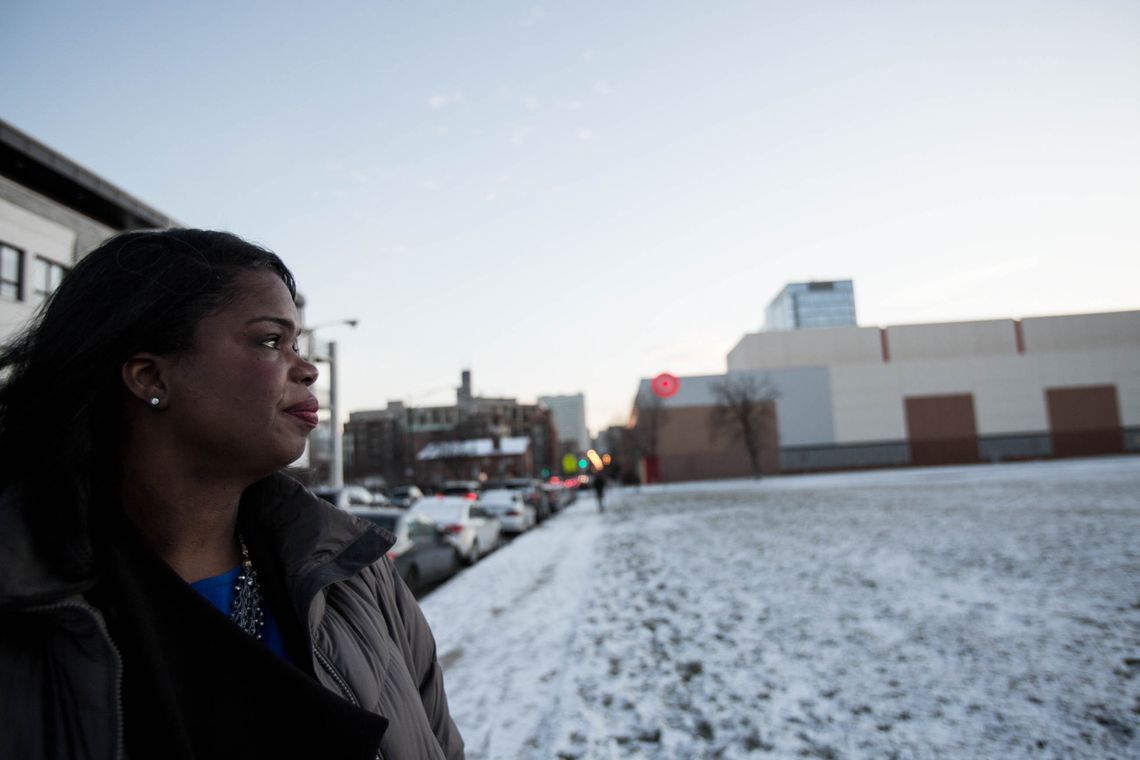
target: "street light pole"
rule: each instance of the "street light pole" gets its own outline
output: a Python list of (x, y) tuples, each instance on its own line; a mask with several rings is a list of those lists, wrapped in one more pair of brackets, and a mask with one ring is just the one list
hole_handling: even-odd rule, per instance
[(332, 449), (332, 459), (329, 485), (333, 488), (340, 488), (344, 486), (343, 469), (343, 441), (339, 424), (339, 413), (337, 385), (337, 362), (336, 341), (328, 341), (329, 376), (330, 382), (329, 402)]
[(329, 365), (329, 381), (330, 385), (329, 398), (331, 454), (329, 481), (328, 485), (333, 488), (341, 488), (344, 484), (343, 439), (340, 431), (337, 374), (337, 349), (335, 341), (328, 341), (326, 355), (322, 357), (317, 355), (318, 351), (315, 335), (316, 329), (344, 325), (354, 328), (358, 325), (358, 319), (348, 319), (325, 323), (304, 328), (303, 332), (309, 336), (312, 358), (317, 361), (326, 360)]
[(405, 450), (407, 456), (411, 462), (405, 462), (405, 472), (402, 474), (407, 478), (409, 469), (412, 480), (412, 484), (418, 485), (419, 481), (418, 476), (418, 469), (416, 461), (414, 430), (414, 412), (409, 399), (409, 404), (405, 411), (406, 426), (407, 430)]

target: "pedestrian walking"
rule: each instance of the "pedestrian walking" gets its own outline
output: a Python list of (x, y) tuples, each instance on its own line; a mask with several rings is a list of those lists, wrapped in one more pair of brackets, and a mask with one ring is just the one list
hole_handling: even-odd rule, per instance
[(604, 472), (600, 471), (595, 474), (593, 481), (593, 487), (595, 491), (599, 512), (604, 512), (604, 495), (607, 483)]
[(125, 233), (110, 239), (77, 263), (23, 335), (0, 353), (0, 674), (0, 758), (236, 758), (240, 757), (463, 758), (463, 742), (450, 715), (433, 636), (415, 600), (385, 557), (394, 536), (325, 503), (280, 471), (299, 457), (317, 421), (316, 367), (300, 353), (301, 331), (293, 276), (278, 256), (227, 233), (176, 229)]

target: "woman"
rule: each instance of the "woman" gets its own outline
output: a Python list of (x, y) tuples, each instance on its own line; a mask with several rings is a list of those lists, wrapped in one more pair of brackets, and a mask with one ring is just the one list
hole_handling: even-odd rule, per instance
[(0, 356), (0, 734), (0, 757), (10, 758), (461, 758), (463, 743), (450, 717), (432, 635), (415, 601), (384, 556), (394, 537), (325, 504), (279, 470), (298, 458), (316, 421), (317, 404), (310, 390), (318, 371), (297, 350), (300, 327), (293, 276), (277, 256), (226, 233), (174, 229), (118, 235), (88, 255), (70, 273), (27, 331)]

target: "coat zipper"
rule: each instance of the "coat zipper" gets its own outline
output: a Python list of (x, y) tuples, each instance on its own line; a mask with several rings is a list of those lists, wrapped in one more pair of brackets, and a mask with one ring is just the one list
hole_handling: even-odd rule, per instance
[(122, 689), (122, 656), (111, 636), (102, 617), (95, 608), (84, 602), (78, 601), (62, 601), (55, 603), (28, 608), (25, 612), (32, 613), (46, 613), (65, 608), (72, 608), (80, 610), (88, 614), (93, 619), (111, 650), (115, 656), (115, 699), (116, 721), (116, 752), (115, 757), (121, 760), (125, 758)]
[[(356, 707), (360, 708), (359, 702), (355, 695), (346, 681), (327, 658), (314, 646), (312, 648), (313, 655), (322, 666), (333, 678), (347, 699)], [(383, 760), (380, 750), (378, 749), (375, 756), (375, 760)]]
[(335, 681), (345, 697), (355, 706), (359, 708), (360, 704), (357, 698), (351, 689), (345, 678), (339, 673), (328, 659), (313, 645), (312, 650), (315, 657)]

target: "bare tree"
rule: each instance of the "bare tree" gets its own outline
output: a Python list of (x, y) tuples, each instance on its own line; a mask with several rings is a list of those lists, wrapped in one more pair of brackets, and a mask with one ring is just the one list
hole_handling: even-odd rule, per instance
[(637, 445), (643, 456), (650, 457), (656, 456), (659, 432), (663, 424), (663, 401), (657, 396), (651, 393), (640, 396), (637, 400), (637, 413), (634, 427)]
[(639, 394), (636, 400), (636, 417), (633, 428), (634, 441), (639, 457), (646, 462), (646, 477), (649, 482), (659, 475), (657, 453), (658, 441), (660, 430), (665, 425), (665, 417), (662, 398), (652, 393)]
[(764, 450), (764, 433), (771, 423), (774, 412), (774, 402), (779, 396), (778, 391), (766, 376), (762, 378), (749, 374), (730, 374), (711, 385), (716, 402), (709, 412), (710, 437), (714, 440), (722, 433), (726, 433), (735, 441), (743, 443), (748, 455), (753, 475), (759, 478), (761, 470), (761, 456)]

